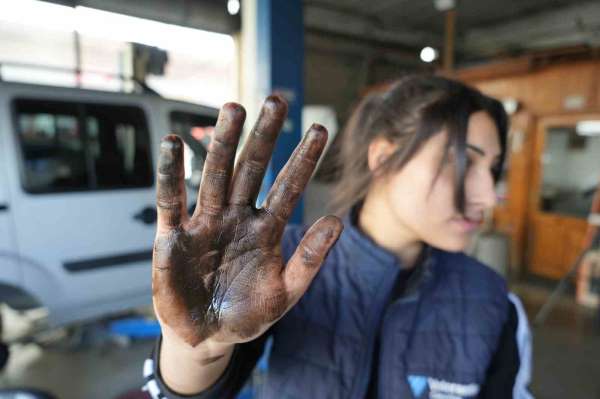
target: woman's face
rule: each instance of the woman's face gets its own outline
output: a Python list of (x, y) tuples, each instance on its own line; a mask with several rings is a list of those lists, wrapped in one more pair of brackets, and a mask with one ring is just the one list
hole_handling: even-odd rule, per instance
[(377, 195), (383, 196), (377, 202), (386, 208), (386, 213), (392, 217), (387, 220), (403, 229), (407, 229), (410, 235), (435, 247), (450, 251), (460, 251), (466, 247), (472, 234), (483, 220), (485, 210), (493, 207), (496, 203), (496, 195), (494, 187), (493, 170), (499, 165), (501, 149), (498, 130), (492, 118), (484, 110), (471, 114), (468, 125), (466, 154), (467, 158), (467, 165), (465, 185), (465, 214), (461, 215), (457, 210), (454, 203), (454, 168), (453, 151), (449, 152), (450, 160), (443, 167), (437, 180), (438, 167), (443, 157), (447, 136), (444, 131), (432, 137), (412, 159), (399, 171), (381, 179), (378, 183)]

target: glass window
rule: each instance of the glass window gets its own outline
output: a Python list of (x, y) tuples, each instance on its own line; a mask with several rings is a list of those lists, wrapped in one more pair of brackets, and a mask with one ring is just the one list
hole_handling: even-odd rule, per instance
[(542, 157), (541, 209), (546, 212), (557, 213), (574, 217), (588, 218), (594, 194), (596, 190), (600, 173), (600, 135), (583, 135), (577, 132), (574, 126), (550, 127), (546, 130), (545, 147)]
[(67, 104), (47, 104), (37, 107), (30, 102), (17, 102), (18, 127), (24, 164), (24, 186), (27, 191), (34, 192), (80, 189), (88, 187), (90, 182), (86, 167), (86, 161), (83, 149), (83, 140), (79, 123), (77, 107)]
[(150, 148), (149, 137), (144, 115), (142, 110), (132, 107), (97, 105), (86, 105), (85, 110), (86, 127), (90, 158), (97, 188), (140, 187), (152, 185), (152, 168), (150, 160)]
[(201, 180), (203, 167), (207, 152), (217, 119), (217, 117), (183, 112), (171, 112), (170, 117), (171, 131), (181, 137), (185, 143), (185, 150), (184, 157), (186, 182), (193, 187), (198, 187)]
[(28, 100), (16, 100), (15, 105), (18, 135), (21, 146), (23, 161), (23, 185), (26, 191), (34, 193), (80, 190), (138, 187), (152, 186), (153, 182), (149, 136), (143, 111), (134, 107)]

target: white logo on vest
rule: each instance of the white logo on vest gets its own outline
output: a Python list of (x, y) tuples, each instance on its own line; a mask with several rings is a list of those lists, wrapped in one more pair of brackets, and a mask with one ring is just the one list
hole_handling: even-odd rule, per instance
[(474, 383), (468, 384), (464, 384), (456, 383), (425, 376), (413, 375), (409, 375), (407, 379), (415, 398), (420, 399), (428, 387), (428, 399), (463, 399), (475, 397), (480, 392), (480, 386)]

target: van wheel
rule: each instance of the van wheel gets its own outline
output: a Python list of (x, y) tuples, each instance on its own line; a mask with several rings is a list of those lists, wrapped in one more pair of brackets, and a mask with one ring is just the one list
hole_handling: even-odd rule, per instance
[(0, 367), (0, 371), (4, 370), (5, 367), (8, 362), (9, 354), (10, 354), (9, 350), (9, 346), (5, 343), (1, 341), (3, 337), (3, 321), (2, 306), (0, 306)]
[(0, 342), (0, 371), (3, 371), (6, 366), (8, 362), (10, 352), (9, 351), (9, 347), (6, 343)]

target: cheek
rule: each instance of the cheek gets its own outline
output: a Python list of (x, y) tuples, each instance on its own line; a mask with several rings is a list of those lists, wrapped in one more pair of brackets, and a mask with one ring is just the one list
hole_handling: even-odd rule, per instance
[(412, 215), (418, 214), (420, 220), (422, 220), (423, 227), (432, 226), (436, 228), (440, 227), (439, 225), (445, 222), (455, 214), (453, 203), (453, 184), (451, 174), (444, 170), (436, 179), (437, 169), (415, 164), (411, 167), (407, 168), (406, 173), (399, 176), (399, 182), (393, 186), (396, 190), (394, 196), (399, 203), (408, 203), (410, 211), (408, 213)]
[(438, 229), (450, 218), (454, 215), (452, 203), (452, 185), (445, 176), (441, 175), (435, 184), (431, 185), (436, 172), (422, 166), (409, 164), (400, 173), (392, 178), (387, 186), (387, 197), (390, 210), (402, 224), (408, 227), (423, 238), (429, 236)]
[(436, 171), (428, 171), (424, 168), (415, 171), (408, 168), (390, 180), (387, 188), (388, 206), (397, 222), (410, 230), (421, 240), (435, 247), (450, 251), (461, 251), (468, 243), (469, 236), (460, 233), (454, 228), (450, 220), (456, 215), (453, 198), (454, 194), (453, 180), (451, 174), (443, 172), (431, 187)]
[(387, 187), (387, 193), (388, 205), (392, 213), (400, 219), (403, 223), (412, 227), (426, 216), (426, 204), (424, 203), (426, 194), (423, 184), (418, 183), (418, 177), (411, 173), (410, 168), (407, 168), (391, 179)]
[(456, 210), (454, 204), (454, 189), (453, 176), (449, 173), (443, 172), (435, 181), (428, 196), (425, 200), (429, 209), (433, 215), (436, 215), (440, 222), (446, 222), (456, 214)]
[(436, 228), (431, 230), (428, 242), (435, 247), (450, 251), (461, 251), (467, 246), (470, 240), (470, 235), (459, 230), (455, 221), (451, 221), (458, 213), (454, 205), (454, 185), (452, 176), (441, 176), (433, 188), (428, 203), (429, 212), (435, 220), (430, 224)]

